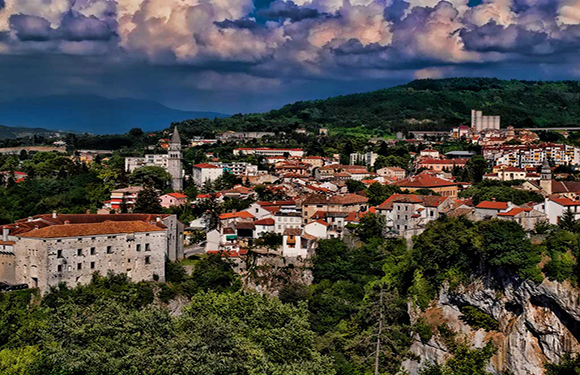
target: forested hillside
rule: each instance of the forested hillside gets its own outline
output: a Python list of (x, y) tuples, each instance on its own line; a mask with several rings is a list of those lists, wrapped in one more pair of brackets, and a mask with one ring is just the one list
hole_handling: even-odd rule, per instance
[(323, 100), (299, 102), (262, 114), (236, 115), (229, 118), (212, 120), (203, 119), (186, 121), (181, 124), (197, 133), (216, 129), (235, 130), (283, 131), (298, 127), (314, 127), (322, 126), (344, 131), (366, 133), (390, 133), (402, 130), (450, 129), (457, 125), (470, 123), (470, 109), (482, 110), (485, 114), (502, 116), (502, 127), (510, 125), (517, 127), (546, 127), (577, 126), (580, 122), (580, 83), (576, 81), (547, 82), (535, 81), (501, 80), (493, 78), (452, 78), (437, 80), (417, 80), (404, 85), (372, 92), (335, 97)]

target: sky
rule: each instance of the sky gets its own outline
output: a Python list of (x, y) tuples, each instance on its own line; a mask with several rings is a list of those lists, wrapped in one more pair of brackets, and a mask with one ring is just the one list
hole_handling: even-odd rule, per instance
[(539, 80), (580, 79), (580, 0), (171, 0), (0, 0), (0, 100), (37, 96), (95, 94), (111, 98), (128, 97), (155, 100), (173, 108), (188, 110), (206, 110), (232, 114), (265, 111), (288, 103), (389, 87), (419, 78), (475, 76)]

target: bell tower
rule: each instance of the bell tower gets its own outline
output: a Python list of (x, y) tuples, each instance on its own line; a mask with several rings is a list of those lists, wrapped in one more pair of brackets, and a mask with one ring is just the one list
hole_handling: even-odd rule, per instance
[(168, 172), (172, 177), (171, 185), (174, 191), (183, 191), (182, 161), (182, 154), (181, 150), (182, 146), (180, 136), (178, 132), (177, 126), (175, 126), (174, 131), (171, 137), (169, 145), (168, 158)]
[(551, 195), (552, 193), (552, 171), (548, 162), (547, 158), (544, 158), (541, 171), (540, 184), (541, 189), (546, 193), (544, 194)]

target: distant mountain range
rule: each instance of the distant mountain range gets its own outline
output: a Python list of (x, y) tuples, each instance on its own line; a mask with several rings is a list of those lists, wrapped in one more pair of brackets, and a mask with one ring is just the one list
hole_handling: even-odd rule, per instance
[(0, 125), (0, 139), (12, 139), (24, 137), (31, 137), (35, 135), (40, 135), (50, 137), (55, 136), (58, 132), (42, 128), (11, 127), (5, 126)]
[(69, 131), (99, 134), (122, 134), (135, 127), (148, 131), (164, 129), (172, 122), (205, 117), (212, 118), (221, 118), (229, 116), (221, 113), (209, 112), (183, 111), (170, 108), (153, 101), (126, 98), (110, 99), (94, 95), (62, 95), (43, 97), (17, 99), (5, 102), (0, 102), (0, 124), (4, 125), (0, 130), (0, 138), (10, 138), (53, 131)]

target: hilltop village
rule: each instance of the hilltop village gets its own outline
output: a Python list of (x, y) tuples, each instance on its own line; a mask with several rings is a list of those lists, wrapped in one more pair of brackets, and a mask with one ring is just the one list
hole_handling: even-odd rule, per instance
[[(242, 259), (250, 252), (273, 255), (300, 263), (315, 255), (319, 240), (351, 238), (362, 226), (377, 225), (383, 237), (411, 239), (423, 232), (429, 223), (443, 217), (465, 217), (473, 221), (496, 219), (517, 222), (529, 234), (542, 224), (557, 224), (567, 212), (572, 212), (575, 219), (580, 218), (580, 182), (575, 180), (575, 166), (580, 165), (580, 148), (569, 144), (542, 141), (537, 133), (508, 126), (504, 129), (498, 116), (484, 116), (481, 111), (472, 111), (471, 126), (460, 126), (449, 132), (409, 132), (405, 138), (400, 132), (393, 138), (372, 138), (351, 153), (314, 154), (297, 147), (276, 147), (268, 145), (277, 136), (270, 132), (224, 132), (209, 138), (182, 139), (177, 126), (155, 146), (158, 152), (122, 158), (124, 172), (133, 177), (124, 186), (110, 189), (110, 197), (85, 213), (49, 212), (19, 219), (2, 227), (0, 281), (9, 285), (25, 285), (45, 291), (62, 282), (72, 285), (90, 282), (92, 273), (125, 273), (133, 280), (164, 280), (164, 261), (179, 261), (193, 254), (217, 254), (237, 262), (240, 272), (244, 272)], [(85, 165), (107, 162), (110, 152), (95, 150), (79, 150), (70, 158)], [(3, 173), (5, 184), (18, 184), (30, 178), (20, 167)], [(296, 128), (295, 134), (321, 139), (330, 137), (328, 129), (320, 128), (314, 132)], [(199, 161), (186, 170), (183, 160), (183, 149), (196, 151)], [(231, 145), (231, 157), (221, 158), (211, 150), (225, 143)], [(67, 147), (63, 140), (53, 143), (57, 150)], [(47, 150), (27, 148), (31, 155)], [(249, 142), (260, 146), (247, 148)]]

